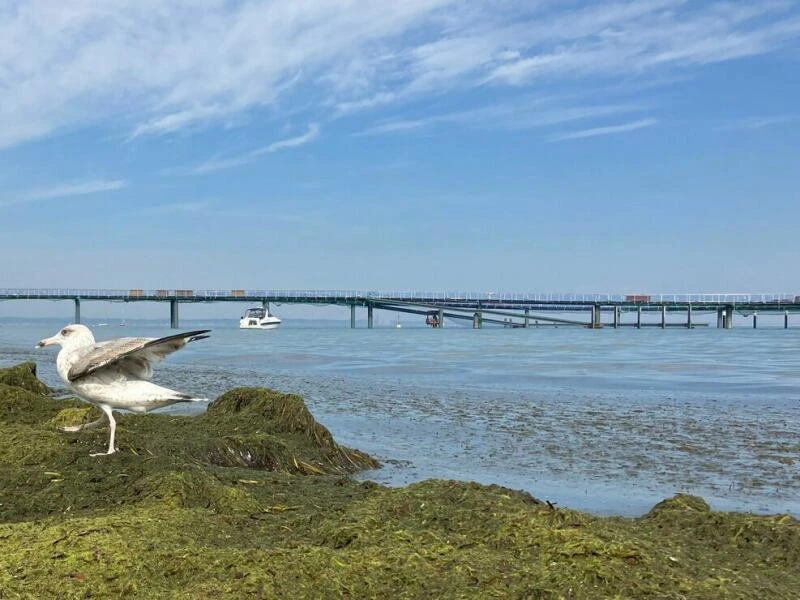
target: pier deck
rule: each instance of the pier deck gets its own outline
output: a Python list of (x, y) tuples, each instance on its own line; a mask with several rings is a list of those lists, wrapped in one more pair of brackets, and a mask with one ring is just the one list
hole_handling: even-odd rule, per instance
[[(559, 294), (423, 291), (330, 290), (166, 289), (74, 289), (0, 288), (0, 300), (72, 300), (75, 305), (75, 321), (80, 323), (80, 306), (82, 301), (137, 302), (170, 302), (170, 319), (172, 327), (178, 327), (178, 306), (182, 303), (227, 302), (305, 304), (350, 306), (351, 310), (351, 326), (355, 327), (355, 307), (366, 307), (368, 311), (368, 326), (372, 326), (372, 310), (379, 309), (422, 315), (438, 314), (440, 323), (444, 317), (472, 320), (475, 327), (490, 323), (516, 327), (529, 325), (532, 320), (554, 323), (581, 325), (596, 328), (609, 325), (602, 322), (602, 313), (612, 311), (613, 327), (620, 326), (620, 313), (637, 311), (637, 326), (642, 327), (641, 312), (661, 311), (663, 328), (667, 313), (687, 312), (686, 327), (692, 327), (692, 313), (717, 312), (719, 327), (732, 328), (733, 314), (752, 315), (754, 328), (758, 313), (782, 313), (787, 327), (789, 314), (800, 312), (800, 295), (790, 294)], [(551, 316), (556, 311), (575, 313), (590, 310), (592, 316), (586, 321)], [(532, 311), (549, 313), (535, 316)]]

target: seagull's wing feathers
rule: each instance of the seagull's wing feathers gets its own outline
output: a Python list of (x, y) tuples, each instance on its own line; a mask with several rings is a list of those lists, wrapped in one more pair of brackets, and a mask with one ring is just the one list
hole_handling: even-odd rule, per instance
[(144, 379), (149, 379), (152, 374), (150, 362), (156, 362), (190, 342), (209, 337), (206, 333), (211, 330), (198, 330), (159, 338), (138, 338), (128, 337), (92, 345), (86, 351), (82, 351), (68, 372), (68, 381), (74, 381), (106, 368), (114, 366), (122, 369), (131, 375)]
[(126, 370), (136, 377), (149, 378), (151, 369), (147, 361), (137, 360), (130, 352), (135, 351), (154, 338), (141, 338), (127, 337), (104, 342), (97, 343), (87, 347), (81, 348), (75, 351), (76, 357), (68, 373), (68, 381), (74, 381), (108, 366), (114, 364), (119, 365), (122, 358), (127, 355), (130, 360), (126, 361), (130, 368)]

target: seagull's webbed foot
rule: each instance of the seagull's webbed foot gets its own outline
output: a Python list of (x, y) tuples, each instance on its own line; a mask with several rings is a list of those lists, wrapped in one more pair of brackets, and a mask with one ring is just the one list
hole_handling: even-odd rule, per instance
[(114, 449), (110, 449), (106, 452), (90, 453), (89, 455), (90, 457), (105, 456), (110, 455), (117, 452), (119, 448), (112, 448)]
[(91, 429), (96, 428), (104, 424), (106, 420), (106, 415), (102, 414), (99, 418), (92, 422), (79, 425), (69, 426), (62, 426), (58, 429), (63, 432), (78, 432), (87, 429)]

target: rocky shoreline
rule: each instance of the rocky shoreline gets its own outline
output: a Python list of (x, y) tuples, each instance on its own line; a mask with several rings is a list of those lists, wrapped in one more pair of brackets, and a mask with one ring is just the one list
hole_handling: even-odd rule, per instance
[(800, 524), (792, 517), (713, 512), (701, 498), (679, 495), (661, 502), (641, 518), (602, 518), (550, 505), (522, 492), (465, 482), (430, 480), (398, 489), (356, 482), (348, 474), (379, 466), (369, 455), (337, 444), (327, 429), (315, 421), (300, 397), (259, 388), (237, 388), (218, 397), (204, 414), (189, 417), (166, 414), (124, 415), (118, 421), (118, 454), (91, 458), (88, 452), (103, 449), (107, 433), (102, 429), (71, 434), (58, 431), (58, 426), (95, 419), (95, 409), (76, 400), (55, 400), (36, 378), (33, 362), (0, 370), (0, 537), (4, 567), (0, 572), (0, 597), (347, 598), (796, 598), (800, 583)]

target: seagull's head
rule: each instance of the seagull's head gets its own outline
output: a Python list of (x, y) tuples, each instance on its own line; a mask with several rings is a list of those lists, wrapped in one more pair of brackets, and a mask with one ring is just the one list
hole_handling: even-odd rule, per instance
[(49, 338), (44, 339), (37, 343), (37, 347), (40, 348), (52, 345), (59, 345), (63, 347), (79, 347), (92, 344), (95, 342), (94, 336), (89, 328), (83, 325), (77, 324), (70, 324), (61, 329), (58, 333)]

